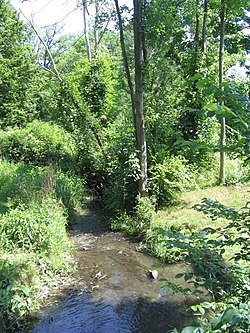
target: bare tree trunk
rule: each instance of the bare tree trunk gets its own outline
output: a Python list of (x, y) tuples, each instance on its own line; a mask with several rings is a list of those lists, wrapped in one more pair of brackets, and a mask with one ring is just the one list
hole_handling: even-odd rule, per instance
[(91, 60), (91, 51), (89, 39), (88, 32), (87, 13), (88, 15), (86, 0), (82, 0), (83, 12), (84, 29), (84, 33), (86, 45), (87, 51), (87, 57), (90, 62)]
[[(141, 36), (142, 41), (143, 57), (144, 62), (145, 64), (148, 58), (148, 52), (149, 54), (146, 43), (145, 28), (147, 23), (144, 16), (144, 18), (142, 24), (142, 34), (141, 32), (142, 38)], [(145, 0), (142, 2), (142, 6), (143, 6), (141, 10), (142, 12), (142, 17), (143, 17), (146, 10), (147, 0)]]
[(196, 1), (196, 7), (197, 5), (196, 12), (196, 23), (195, 40), (195, 49), (196, 55), (197, 57), (199, 52), (200, 36), (200, 21), (199, 6), (199, 2), (201, 1), (197, 0)]
[[(220, 21), (220, 38), (219, 59), (219, 85), (222, 93), (223, 93), (223, 89), (224, 71), (224, 48), (225, 26), (225, 0), (221, 0)], [(226, 142), (226, 124), (225, 117), (223, 117), (220, 122), (221, 123), (220, 138), (220, 143), (221, 147), (220, 154), (220, 183), (223, 184), (225, 183), (225, 176), (226, 178), (225, 172), (226, 154), (224, 150)], [(223, 96), (222, 95), (220, 102), (220, 103), (223, 108), (224, 104)]]
[(202, 36), (202, 55), (205, 55), (206, 51), (207, 35), (207, 25), (208, 9), (208, 0), (204, 0), (203, 15), (203, 19)]
[(127, 53), (126, 51), (124, 37), (122, 20), (119, 6), (118, 1), (119, 0), (114, 0), (115, 3), (118, 20), (120, 36), (120, 42), (121, 46), (122, 54), (126, 76), (130, 93), (132, 108), (133, 118), (134, 128), (136, 128), (136, 119), (135, 104), (134, 89), (130, 73), (128, 61)]
[(95, 48), (95, 57), (98, 58), (98, 50), (99, 42), (98, 25), (99, 9), (98, 0), (95, 0), (95, 17), (94, 32)]
[(147, 150), (146, 143), (145, 122), (144, 117), (143, 94), (143, 75), (142, 66), (143, 60), (142, 37), (141, 12), (140, 4), (140, 0), (133, 0), (134, 4), (134, 47), (135, 69), (135, 100), (136, 122), (137, 148), (139, 152), (139, 160), (141, 173), (139, 181), (139, 187), (138, 189), (141, 196), (147, 196)]

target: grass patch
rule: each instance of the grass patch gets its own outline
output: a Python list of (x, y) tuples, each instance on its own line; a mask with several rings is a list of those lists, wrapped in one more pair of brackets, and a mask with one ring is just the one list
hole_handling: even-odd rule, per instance
[[(149, 230), (147, 231), (146, 236), (145, 248), (150, 252), (169, 263), (175, 262), (182, 259), (179, 249), (174, 247), (169, 248), (164, 242), (165, 236), (158, 232), (157, 229), (160, 228), (175, 233), (181, 233), (184, 235), (188, 236), (206, 227), (216, 228), (224, 226), (227, 220), (223, 218), (219, 218), (213, 221), (208, 215), (194, 209), (193, 206), (199, 204), (204, 197), (217, 201), (226, 206), (241, 210), (250, 199), (250, 183), (227, 186), (218, 186), (210, 188), (183, 193), (180, 197), (178, 202), (174, 205), (166, 208), (157, 212)], [(237, 245), (233, 248), (228, 248), (224, 256), (226, 258), (230, 258), (232, 254), (237, 250)]]
[(209, 217), (194, 209), (194, 205), (199, 204), (204, 197), (217, 201), (226, 206), (234, 208), (238, 210), (242, 208), (250, 199), (250, 183), (247, 184), (241, 184), (229, 186), (218, 186), (210, 188), (183, 193), (180, 197), (178, 202), (174, 205), (166, 208), (157, 212), (156, 216), (152, 225), (151, 226), (151, 230), (156, 227), (168, 228), (174, 231), (181, 231), (185, 233), (193, 232), (204, 227), (218, 225), (223, 224), (223, 218), (212, 222)]
[[(250, 267), (249, 263), (250, 255), (249, 241), (250, 237), (250, 209), (249, 205), (250, 199), (250, 184), (225, 187), (218, 187), (192, 193), (187, 193), (182, 196), (182, 201), (174, 208), (163, 211), (159, 213), (154, 223), (158, 230), (151, 229), (148, 233), (147, 245), (149, 250), (168, 262), (183, 260), (192, 268), (188, 273), (184, 272), (177, 274), (176, 278), (182, 278), (195, 287), (195, 292), (204, 293), (204, 288), (211, 297), (211, 301), (200, 303), (191, 307), (197, 317), (190, 327), (185, 328), (182, 332), (241, 332), (249, 332), (250, 305), (249, 301), (250, 279)], [(164, 288), (169, 291), (195, 294), (192, 289), (183, 287), (179, 284), (174, 284), (170, 281), (165, 280)], [(196, 207), (198, 211), (192, 209), (193, 205), (199, 203), (202, 197), (207, 197)]]

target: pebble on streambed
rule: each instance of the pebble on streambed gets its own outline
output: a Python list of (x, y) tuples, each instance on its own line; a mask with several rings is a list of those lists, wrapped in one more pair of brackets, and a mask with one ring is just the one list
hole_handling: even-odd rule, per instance
[(157, 270), (148, 270), (148, 276), (152, 279), (158, 279), (159, 274)]

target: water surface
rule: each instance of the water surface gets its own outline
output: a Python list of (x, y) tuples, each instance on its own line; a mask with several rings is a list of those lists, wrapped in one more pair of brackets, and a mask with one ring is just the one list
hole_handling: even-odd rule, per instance
[(109, 231), (107, 225), (89, 204), (88, 208), (76, 218), (71, 230), (71, 234), (77, 250), (78, 268), (75, 277), (77, 282), (71, 285), (53, 300), (52, 305), (45, 307), (38, 324), (29, 333), (105, 333), (130, 333), (134, 332), (151, 333), (164, 333), (171, 329), (189, 323), (185, 308), (187, 304), (194, 301), (193, 299), (186, 299), (181, 295), (164, 294), (161, 287), (163, 282), (149, 278), (148, 271), (156, 269), (159, 273), (159, 277), (163, 277), (176, 282), (175, 275), (187, 268), (181, 265), (174, 265), (164, 266), (159, 260), (148, 255), (137, 251), (138, 243), (122, 236), (121, 234)]

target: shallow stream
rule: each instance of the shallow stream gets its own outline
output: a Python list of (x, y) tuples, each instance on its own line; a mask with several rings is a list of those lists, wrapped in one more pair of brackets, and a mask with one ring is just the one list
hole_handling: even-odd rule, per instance
[(94, 204), (90, 202), (86, 210), (75, 219), (70, 232), (77, 251), (78, 269), (75, 276), (75, 282), (59, 295), (54, 296), (50, 306), (45, 307), (39, 321), (29, 333), (110, 333), (130, 333), (134, 332), (149, 333), (164, 333), (171, 329), (188, 323), (188, 318), (185, 311), (185, 307), (194, 300), (185, 298), (180, 295), (165, 294), (162, 289), (163, 282), (158, 279), (149, 278), (148, 270), (155, 270), (159, 271), (159, 278), (163, 277), (176, 282), (175, 275), (185, 268), (180, 265), (173, 265), (165, 266), (158, 260), (144, 253), (137, 251), (138, 243), (117, 233), (110, 232), (106, 223), (99, 215)]

